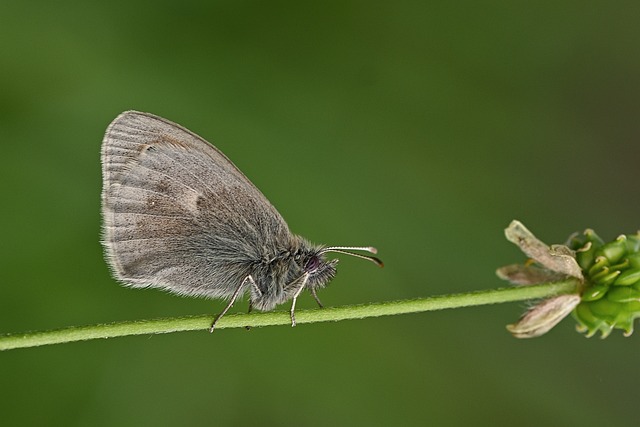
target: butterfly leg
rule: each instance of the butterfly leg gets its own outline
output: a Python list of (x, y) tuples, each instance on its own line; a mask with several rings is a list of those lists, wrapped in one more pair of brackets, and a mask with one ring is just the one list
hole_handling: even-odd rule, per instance
[[(252, 312), (253, 306), (251, 301), (250, 299), (247, 314), (250, 314)], [(252, 327), (250, 326), (245, 326), (245, 328), (247, 331), (251, 330)]]
[[(251, 286), (253, 290), (254, 290), (258, 297), (258, 298), (262, 296), (262, 292), (255, 282), (252, 276), (250, 275), (246, 278), (251, 282)], [(251, 301), (250, 299), (249, 312), (252, 308)]]
[(292, 304), (290, 312), (291, 320), (291, 326), (294, 327), (296, 326), (295, 314), (295, 310), (296, 302), (298, 297), (304, 289), (309, 277), (309, 273), (306, 273), (303, 277), (303, 278), (299, 287), (296, 291), (292, 299)]
[(310, 292), (313, 297), (317, 303), (320, 308), (324, 308), (323, 304), (322, 303), (317, 295), (315, 288), (310, 288)]
[(244, 287), (247, 282), (248, 281), (252, 282), (255, 287), (255, 282), (251, 275), (248, 275), (241, 283), (237, 288), (231, 298), (229, 302), (222, 312), (216, 316), (210, 328), (210, 332), (213, 332), (217, 323), (227, 312), (233, 305), (235, 301), (240, 294)]
[[(262, 292), (253, 279), (252, 277), (251, 280), (251, 286), (259, 299), (262, 295)], [(253, 309), (253, 305), (251, 297), (249, 300), (248, 314), (252, 312)], [(251, 326), (245, 326), (246, 331), (247, 330), (251, 330)]]

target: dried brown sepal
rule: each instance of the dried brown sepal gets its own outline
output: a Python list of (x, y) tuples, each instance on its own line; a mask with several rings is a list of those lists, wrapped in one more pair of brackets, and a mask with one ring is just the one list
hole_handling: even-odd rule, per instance
[(517, 245), (528, 256), (544, 267), (552, 271), (578, 278), (583, 281), (583, 276), (580, 267), (576, 261), (574, 253), (571, 249), (563, 245), (554, 245), (550, 247), (535, 237), (523, 224), (514, 219), (505, 231), (505, 235), (507, 239)]
[(580, 303), (581, 299), (579, 295), (572, 294), (568, 295), (562, 295), (544, 300), (526, 312), (516, 324), (507, 325), (507, 329), (517, 338), (532, 338), (540, 336), (547, 332), (557, 324), (565, 317)]
[(496, 270), (496, 274), (500, 279), (505, 280), (515, 285), (521, 286), (532, 285), (551, 282), (562, 280), (566, 275), (562, 273), (557, 273), (535, 265), (512, 264), (500, 268)]

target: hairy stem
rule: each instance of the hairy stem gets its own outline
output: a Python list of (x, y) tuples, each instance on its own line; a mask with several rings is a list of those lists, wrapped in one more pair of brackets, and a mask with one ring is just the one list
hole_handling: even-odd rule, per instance
[[(578, 282), (575, 278), (562, 281), (532, 286), (506, 288), (484, 291), (430, 297), (417, 299), (318, 309), (296, 311), (296, 324), (334, 321), (420, 312), (544, 298), (558, 295), (578, 292)], [(199, 330), (208, 331), (214, 315), (195, 316), (133, 321), (64, 328), (56, 330), (5, 335), (0, 337), (0, 350), (5, 350), (102, 338), (109, 338), (132, 335), (140, 335)], [(289, 325), (291, 320), (288, 312), (254, 312), (249, 314), (239, 313), (224, 316), (216, 325), (216, 329), (281, 325)]]

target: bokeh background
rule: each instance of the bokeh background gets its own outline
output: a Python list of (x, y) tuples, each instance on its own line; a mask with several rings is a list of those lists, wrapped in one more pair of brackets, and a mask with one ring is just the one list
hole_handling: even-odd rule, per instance
[[(254, 181), (286, 218), (292, 230), (320, 243), (378, 246), (384, 270), (350, 257), (342, 260), (337, 279), (319, 296), (330, 306), (410, 298), (501, 287), (494, 268), (523, 259), (516, 247), (504, 240), (503, 229), (516, 217), (547, 243), (562, 243), (570, 233), (590, 227), (607, 239), (639, 229), (640, 8), (637, 3), (565, 2), (507, 3), (322, 1), (113, 1), (1, 2), (0, 7), (0, 334), (115, 321), (219, 312), (223, 302), (176, 297), (159, 291), (123, 289), (110, 276), (99, 245), (101, 179), (98, 149), (106, 126), (119, 113), (130, 108), (155, 113), (186, 126), (216, 144)], [(132, 337), (0, 352), (0, 411), (2, 425), (99, 426), (249, 425), (628, 426), (637, 425), (636, 394), (640, 375), (638, 335), (624, 339), (618, 330), (605, 340), (580, 337), (569, 318), (541, 339), (514, 340), (503, 327), (517, 319), (526, 304), (492, 306), (355, 321), (285, 327)], [(314, 307), (314, 301), (306, 294), (299, 306)], [(233, 310), (246, 311), (246, 299)]]

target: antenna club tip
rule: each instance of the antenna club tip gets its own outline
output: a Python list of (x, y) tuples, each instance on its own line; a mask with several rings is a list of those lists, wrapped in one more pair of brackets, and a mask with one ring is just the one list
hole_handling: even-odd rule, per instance
[(367, 248), (368, 252), (375, 254), (377, 254), (378, 251), (377, 248), (373, 247), (369, 247)]

